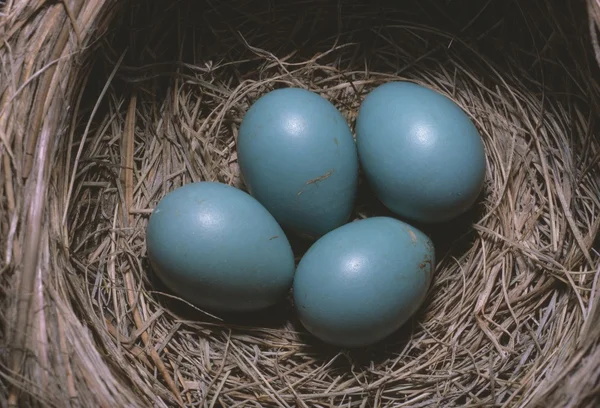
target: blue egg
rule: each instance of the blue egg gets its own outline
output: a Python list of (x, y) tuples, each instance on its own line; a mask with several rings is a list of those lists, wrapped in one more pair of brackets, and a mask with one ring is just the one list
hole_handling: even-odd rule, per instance
[(155, 273), (175, 294), (195, 305), (215, 312), (250, 312), (271, 306), (286, 296), (292, 286), (295, 264), (293, 252), (286, 236), (277, 222), (261, 204), (245, 192), (219, 182), (199, 182), (185, 185), (174, 190), (162, 198), (151, 215), (147, 228), (146, 242), (149, 259)]
[(237, 143), (238, 161), (243, 179), (251, 195), (264, 205), (284, 228), (304, 237), (316, 238), (347, 222), (352, 212), (357, 189), (358, 173), (358, 155), (350, 128), (343, 116), (329, 101), (313, 92), (296, 88), (285, 88), (270, 92), (259, 98), (247, 112), (240, 127)]
[(483, 187), (486, 171), (485, 150), (478, 130), (460, 107), (447, 97), (423, 86), (407, 82), (391, 82), (377, 87), (366, 96), (361, 105), (356, 123), (356, 142), (361, 165), (366, 179), (382, 203), (395, 213), (410, 220), (426, 223), (449, 221), (467, 211), (475, 202)]
[(311, 246), (298, 265), (293, 286), (293, 299), (301, 322), (308, 331), (325, 342), (342, 347), (361, 347), (371, 345), (384, 339), (402, 326), (420, 308), (426, 297), (434, 269), (435, 256), (433, 244), (425, 234), (408, 224), (390, 217), (375, 217), (349, 223), (323, 236)]

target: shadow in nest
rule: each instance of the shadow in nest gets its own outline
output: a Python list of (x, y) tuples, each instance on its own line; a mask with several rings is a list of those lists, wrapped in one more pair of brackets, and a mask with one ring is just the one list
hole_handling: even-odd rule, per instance
[(292, 307), (290, 301), (286, 298), (271, 307), (260, 311), (248, 313), (218, 313), (197, 307), (186, 301), (182, 300), (167, 287), (153, 271), (147, 258), (144, 258), (144, 264), (148, 277), (150, 285), (149, 292), (153, 293), (156, 299), (161, 305), (179, 318), (184, 321), (200, 323), (206, 323), (218, 325), (222, 324), (242, 329), (245, 328), (252, 328), (275, 329), (282, 328), (287, 323)]
[[(367, 369), (373, 364), (377, 365), (394, 358), (396, 356), (404, 353), (410, 344), (410, 351), (419, 348), (418, 344), (410, 343), (414, 341), (413, 335), (416, 329), (419, 325), (425, 311), (421, 308), (399, 328), (394, 332), (380, 341), (369, 346), (353, 348), (345, 348), (325, 343), (304, 329), (296, 314), (291, 317), (291, 323), (294, 328), (299, 334), (299, 338), (302, 344), (302, 352), (310, 354), (320, 361), (328, 361), (335, 360), (333, 366), (343, 370)], [(340, 359), (340, 354), (345, 357)]]

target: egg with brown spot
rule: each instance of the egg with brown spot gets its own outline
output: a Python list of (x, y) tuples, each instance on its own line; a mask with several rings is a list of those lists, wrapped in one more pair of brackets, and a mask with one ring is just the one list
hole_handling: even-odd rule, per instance
[(344, 347), (363, 347), (381, 341), (405, 324), (423, 304), (432, 280), (435, 259), (434, 246), (428, 236), (411, 225), (390, 217), (374, 217), (347, 224), (328, 233), (313, 244), (301, 260), (295, 274), (293, 290), (294, 301), (300, 320), (307, 330), (325, 342)]
[(347, 222), (352, 212), (358, 185), (358, 156), (350, 127), (343, 116), (330, 101), (312, 91), (296, 88), (282, 88), (270, 92), (257, 99), (247, 112), (241, 123), (237, 143), (237, 152), (241, 175), (248, 190), (276, 219), (287, 230), (311, 239), (317, 238)]

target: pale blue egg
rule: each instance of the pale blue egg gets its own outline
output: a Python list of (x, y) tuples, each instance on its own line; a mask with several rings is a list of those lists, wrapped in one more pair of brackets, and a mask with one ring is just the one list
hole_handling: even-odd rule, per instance
[(445, 96), (428, 88), (408, 82), (390, 82), (376, 88), (367, 95), (361, 105), (356, 123), (356, 141), (361, 165), (367, 180), (382, 203), (399, 216), (425, 223), (449, 221), (467, 211), (475, 202), (483, 187), (486, 171), (486, 162), (484, 146), (478, 131), (470, 119), (458, 105)]
[(357, 189), (358, 171), (358, 156), (350, 128), (342, 114), (326, 99), (310, 91), (297, 88), (285, 88), (270, 92), (259, 98), (249, 109), (242, 121), (237, 142), (237, 151), (241, 174), (249, 192), (268, 209), (283, 227), (305, 237), (316, 238), (347, 222), (352, 212)]
[(257, 201), (245, 192), (225, 184), (214, 182), (199, 182), (185, 185), (174, 190), (161, 199), (150, 217), (147, 229), (146, 242), (149, 260), (157, 276), (178, 296), (202, 308), (220, 312), (249, 312), (272, 306), (287, 295), (292, 285), (295, 268), (294, 256), (286, 235), (271, 214)]
[(308, 331), (325, 342), (342, 347), (359, 347), (371, 345), (382, 340), (400, 328), (421, 306), (425, 300), (434, 270), (435, 256), (433, 244), (423, 232), (397, 219), (386, 217), (376, 217), (349, 223), (324, 235), (311, 246), (298, 265), (293, 286), (293, 299), (301, 322)]

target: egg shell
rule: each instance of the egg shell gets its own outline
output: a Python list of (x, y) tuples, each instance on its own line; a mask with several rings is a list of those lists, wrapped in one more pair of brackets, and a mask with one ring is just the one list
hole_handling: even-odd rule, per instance
[(292, 284), (295, 267), (294, 255), (288, 240), (279, 224), (261, 204), (245, 192), (225, 184), (214, 182), (198, 182), (185, 185), (174, 190), (161, 199), (150, 217), (147, 229), (146, 242), (149, 259), (156, 274), (176, 295), (200, 307), (217, 312), (248, 312), (263, 309), (276, 303), (288, 294)]
[(326, 99), (310, 91), (297, 88), (285, 88), (272, 91), (262, 96), (250, 107), (240, 126), (237, 144), (238, 160), (242, 177), (251, 195), (264, 205), (285, 229), (308, 238), (316, 238), (348, 221), (352, 211), (357, 189), (358, 173), (358, 156), (351, 130), (342, 114)]
[(467, 211), (476, 201), (484, 184), (486, 169), (486, 162), (484, 146), (477, 128), (461, 108), (449, 98), (431, 89), (410, 82), (390, 82), (377, 87), (366, 96), (361, 105), (356, 123), (356, 142), (362, 168), (368, 182), (381, 202), (395, 213), (410, 220), (426, 223), (449, 221)]
[(375, 217), (349, 223), (324, 235), (311, 246), (299, 263), (294, 280), (293, 297), (300, 321), (308, 331), (325, 342), (333, 345), (351, 348), (371, 345), (382, 340), (400, 328), (419, 308), (425, 300), (434, 269), (435, 255), (433, 244), (424, 233), (408, 224), (390, 217)]

